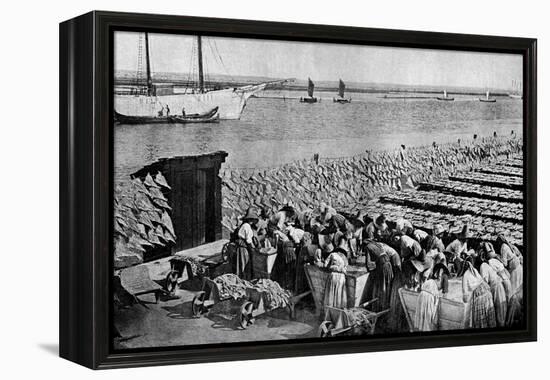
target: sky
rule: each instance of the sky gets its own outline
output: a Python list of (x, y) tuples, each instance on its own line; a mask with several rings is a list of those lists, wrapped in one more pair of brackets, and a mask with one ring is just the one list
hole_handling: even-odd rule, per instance
[[(512, 82), (522, 80), (522, 55), (450, 51), (444, 50), (418, 49), (285, 41), (212, 37), (203, 37), (203, 54), (206, 73), (280, 78), (311, 79), (321, 81), (334, 81), (340, 78), (347, 82), (379, 83), (409, 85), (490, 88), (514, 90)], [(160, 34), (149, 34), (152, 72), (189, 73), (196, 60), (192, 55), (194, 41), (196, 37), (188, 35)], [(115, 70), (137, 70), (139, 37), (143, 33), (129, 32), (115, 32)]]

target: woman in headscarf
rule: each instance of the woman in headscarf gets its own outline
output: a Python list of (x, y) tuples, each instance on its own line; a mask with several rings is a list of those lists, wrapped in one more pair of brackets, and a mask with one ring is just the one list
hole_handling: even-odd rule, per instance
[(423, 241), (421, 245), (422, 249), (426, 252), (426, 256), (431, 258), (435, 266), (440, 263), (447, 266), (446, 256), (444, 254), (440, 249), (441, 248), (436, 240), (437, 238), (432, 235), (428, 235)]
[(420, 243), (411, 237), (406, 235), (402, 235), (395, 238), (398, 239), (400, 248), (400, 254), (403, 261), (417, 257), (421, 254), (422, 250)]
[(463, 300), (467, 305), (465, 328), (491, 328), (496, 327), (496, 319), (493, 299), (489, 285), (485, 282), (480, 274), (474, 267), (472, 263), (472, 258), (470, 256), (464, 260), (459, 277), (462, 276), (462, 282)]
[(440, 264), (435, 266), (430, 279), (424, 282), (418, 297), (414, 322), (415, 331), (436, 331), (438, 328), (438, 310), (440, 294), (441, 289), (445, 292), (447, 291), (448, 275), (449, 275), (448, 270), (444, 265)]
[(457, 274), (462, 271), (462, 267), (464, 259), (472, 254), (472, 250), (468, 250), (468, 240), (471, 236), (469, 226), (465, 224), (455, 240), (454, 240), (445, 248), (445, 252), (447, 257), (447, 263), (452, 264)]
[(373, 311), (381, 311), (389, 308), (391, 285), (393, 278), (392, 264), (389, 256), (386, 251), (385, 244), (371, 240), (367, 240), (364, 245), (366, 260), (366, 266), (370, 273), (365, 289), (366, 293), (366, 301), (376, 298), (379, 300), (373, 304)]
[(347, 308), (346, 278), (345, 275), (347, 269), (348, 263), (346, 256), (346, 252), (342, 248), (337, 248), (325, 259), (324, 266), (329, 270), (330, 275), (326, 283), (323, 305), (338, 308)]
[(508, 271), (510, 275), (511, 289), (512, 294), (516, 293), (523, 285), (523, 273), (522, 256), (518, 249), (514, 245), (510, 243), (504, 235), (499, 234), (495, 243), (495, 250), (497, 254), (500, 254), (500, 259), (504, 266)]
[(370, 222), (367, 226), (365, 230), (365, 234), (367, 239), (380, 241), (387, 237), (389, 237), (390, 231), (386, 222), (386, 218), (384, 214), (380, 214), (376, 219)]
[(480, 253), (482, 262), (480, 268), (480, 274), (483, 279), (490, 287), (493, 298), (493, 302), (495, 310), (496, 319), (498, 327), (504, 327), (506, 323), (506, 316), (508, 308), (508, 305), (506, 293), (502, 279), (495, 270), (492, 265), (489, 264), (490, 256), (490, 252), (494, 252), (492, 245), (484, 241), (481, 245)]
[(252, 252), (255, 248), (254, 237), (254, 230), (255, 226), (258, 222), (259, 218), (255, 211), (249, 208), (246, 214), (242, 219), (242, 224), (238, 229), (236, 242), (237, 248), (232, 259), (232, 265), (233, 273), (242, 278), (247, 280), (252, 278), (252, 267), (250, 259)]
[(492, 243), (485, 243), (487, 247), (486, 253), (487, 259), (487, 263), (492, 267), (502, 280), (503, 286), (505, 290), (506, 294), (508, 300), (513, 296), (514, 290), (511, 283), (510, 275), (504, 265), (500, 260), (493, 247)]
[(299, 250), (297, 251), (296, 270), (296, 280), (295, 289), (298, 294), (306, 290), (308, 286), (304, 269), (304, 264), (312, 262), (314, 257), (317, 246), (312, 243), (312, 236), (309, 232), (305, 232), (299, 245)]

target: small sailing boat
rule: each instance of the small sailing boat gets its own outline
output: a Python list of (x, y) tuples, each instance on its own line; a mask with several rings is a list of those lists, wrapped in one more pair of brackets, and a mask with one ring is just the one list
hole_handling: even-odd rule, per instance
[(351, 98), (344, 98), (345, 86), (344, 81), (343, 83), (342, 79), (339, 79), (339, 83), (338, 96), (337, 98), (333, 98), (333, 102), (344, 104), (345, 103), (349, 103), (351, 102)]
[(496, 99), (494, 98), (490, 98), (489, 95), (489, 91), (486, 91), (486, 95), (485, 98), (479, 98), (480, 103), (481, 102), (485, 102), (492, 103), (496, 102)]
[[(283, 83), (287, 80), (260, 83), (237, 87), (221, 88), (207, 88), (204, 72), (203, 61), (203, 38), (199, 35), (195, 40), (197, 55), (198, 79), (196, 87), (183, 93), (165, 93), (157, 88), (153, 82), (151, 70), (149, 39), (149, 34), (144, 32), (145, 40), (145, 56), (146, 80), (145, 85), (139, 81), (141, 74), (141, 58), (142, 46), (140, 37), (138, 48), (138, 80), (136, 84), (138, 88), (129, 94), (115, 93), (114, 100), (114, 108), (119, 115), (134, 116), (153, 118), (158, 117), (159, 112), (168, 105), (169, 109), (176, 110), (184, 109), (186, 114), (195, 114), (200, 115), (207, 114), (217, 107), (219, 119), (239, 119), (246, 105), (248, 99), (253, 95), (263, 90), (271, 83)], [(186, 117), (181, 114), (182, 119)]]
[(314, 103), (318, 102), (318, 98), (317, 98), (313, 96), (314, 90), (314, 84), (311, 79), (312, 78), (308, 78), (308, 97), (302, 97), (300, 98), (300, 102), (305, 103)]
[(512, 87), (514, 90), (514, 92), (507, 95), (511, 98), (516, 99), (522, 99), (522, 85), (521, 81), (512, 80)]
[(443, 96), (441, 97), (436, 97), (437, 100), (444, 101), (454, 101), (454, 97), (449, 97), (446, 90), (443, 91)]

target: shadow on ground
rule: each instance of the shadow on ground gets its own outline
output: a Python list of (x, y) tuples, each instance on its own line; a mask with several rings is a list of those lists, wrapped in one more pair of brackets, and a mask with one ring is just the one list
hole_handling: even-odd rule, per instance
[(57, 343), (41, 343), (37, 345), (39, 346), (38, 347), (47, 352), (50, 354), (57, 356), (59, 355), (59, 344)]

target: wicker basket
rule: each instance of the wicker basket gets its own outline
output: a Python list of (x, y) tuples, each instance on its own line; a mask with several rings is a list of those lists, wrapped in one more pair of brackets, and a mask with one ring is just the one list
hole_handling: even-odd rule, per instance
[(271, 274), (275, 261), (277, 257), (277, 250), (272, 247), (267, 248), (262, 248), (258, 250), (254, 250), (252, 254), (252, 258), (253, 272), (254, 278), (265, 278), (270, 279)]

